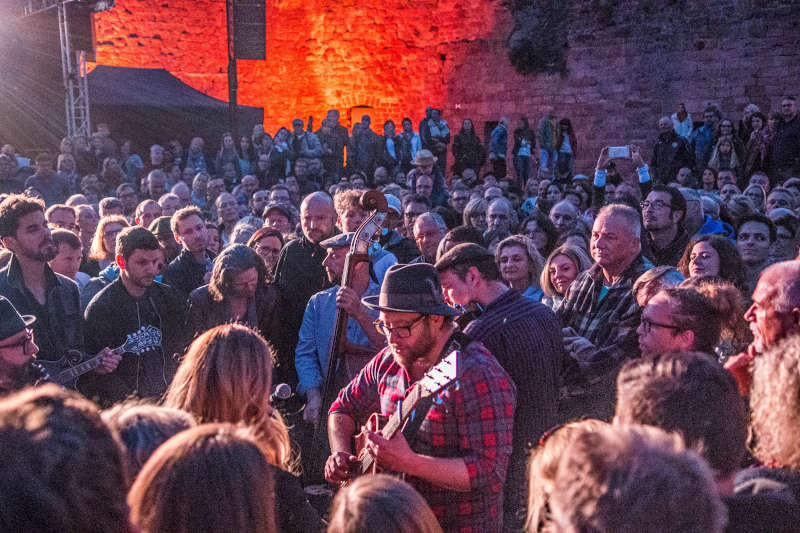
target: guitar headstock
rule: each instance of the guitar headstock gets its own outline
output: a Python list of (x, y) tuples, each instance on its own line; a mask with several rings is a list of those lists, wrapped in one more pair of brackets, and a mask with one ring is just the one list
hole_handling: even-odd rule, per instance
[(428, 371), (419, 382), (422, 390), (422, 396), (426, 396), (436, 394), (458, 378), (461, 372), (461, 364), (460, 366), (461, 352), (458, 350), (454, 350)]
[(162, 338), (162, 331), (151, 325), (149, 326), (144, 326), (137, 331), (128, 335), (122, 348), (124, 352), (131, 353), (140, 354), (144, 352), (161, 346)]

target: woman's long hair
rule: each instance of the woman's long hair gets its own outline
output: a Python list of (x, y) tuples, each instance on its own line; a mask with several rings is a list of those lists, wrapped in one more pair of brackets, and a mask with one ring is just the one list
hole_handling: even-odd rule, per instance
[(268, 284), (269, 274), (261, 257), (251, 248), (243, 244), (235, 244), (223, 249), (213, 262), (212, 274), (209, 283), (209, 293), (215, 301), (223, 301), (226, 294), (230, 294), (232, 290), (233, 280), (236, 276), (249, 269), (255, 268), (258, 274), (258, 289)]
[(258, 440), (249, 429), (228, 424), (207, 424), (181, 432), (159, 447), (144, 466), (128, 494), (132, 522), (145, 533), (210, 533), (220, 531), (250, 533), (276, 533), (275, 487), (274, 470), (270, 465)]
[(272, 350), (260, 334), (245, 326), (238, 324), (226, 324), (210, 329), (201, 335), (191, 344), (165, 395), (165, 405), (190, 412), (200, 423), (217, 422), (242, 423), (252, 427), (259, 440), (264, 444), (265, 452), (270, 463), (289, 471), (294, 470), (295, 464), (287, 429), (279, 413), (270, 406), (270, 396), (272, 389), (273, 355)]
[(502, 250), (507, 247), (514, 246), (522, 248), (526, 253), (528, 261), (528, 285), (539, 286), (539, 281), (544, 265), (544, 259), (537, 249), (532, 239), (524, 235), (515, 234), (505, 238), (498, 244), (495, 250), (495, 261), (500, 269), (500, 258)]
[(742, 291), (747, 291), (747, 284), (744, 266), (740, 256), (734, 245), (725, 237), (719, 235), (709, 234), (705, 234), (694, 237), (686, 247), (678, 263), (677, 268), (687, 279), (690, 278), (689, 266), (691, 253), (695, 245), (701, 242), (707, 242), (717, 253), (719, 257), (719, 270), (717, 277), (722, 280), (730, 283)]
[(559, 151), (564, 142), (564, 134), (569, 135), (569, 139), (570, 145), (573, 155), (576, 155), (578, 150), (578, 141), (572, 127), (571, 122), (568, 118), (562, 118), (559, 122), (557, 131), (556, 148)]
[(100, 261), (103, 260), (113, 260), (115, 254), (115, 250), (106, 250), (103, 240), (106, 226), (111, 223), (117, 223), (126, 227), (130, 226), (129, 222), (122, 215), (110, 215), (102, 218), (99, 222), (92, 240), (89, 253), (89, 258)]

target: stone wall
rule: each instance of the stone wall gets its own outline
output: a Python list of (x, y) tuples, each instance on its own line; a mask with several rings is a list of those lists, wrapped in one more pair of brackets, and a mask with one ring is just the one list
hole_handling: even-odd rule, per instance
[[(239, 62), (239, 102), (264, 107), (266, 130), (273, 131), (293, 118), (314, 115), (317, 127), (328, 108), (340, 108), (345, 126), (369, 112), (377, 132), (384, 120), (410, 116), (417, 124), (427, 104), (441, 108), (452, 129), (457, 130), (462, 119), (472, 117), (481, 135), (487, 122), (507, 115), (515, 125), (518, 116), (529, 116), (533, 127), (545, 111), (572, 119), (580, 145), (577, 171), (591, 169), (601, 146), (637, 142), (650, 151), (659, 115), (671, 113), (681, 101), (698, 120), (707, 102), (716, 102), (726, 115), (737, 119), (744, 105), (753, 101), (765, 110), (776, 109), (781, 94), (796, 92), (800, 71), (800, 19), (796, 2), (788, 0), (643, 0), (575, 0), (569, 3), (567, 71), (560, 75), (521, 76), (508, 61), (506, 43), (512, 24), (510, 11), (495, 0), (267, 0), (267, 60)], [(227, 95), (224, 0), (117, 0), (115, 9), (96, 15), (97, 63), (120, 66), (163, 67), (193, 87), (223, 100)]]

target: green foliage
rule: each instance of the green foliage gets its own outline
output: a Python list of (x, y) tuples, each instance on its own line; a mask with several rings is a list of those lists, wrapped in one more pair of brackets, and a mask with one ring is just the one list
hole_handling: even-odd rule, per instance
[(517, 71), (522, 74), (553, 73), (566, 73), (567, 34), (570, 2), (566, 0), (517, 0), (509, 3), (513, 18), (513, 27), (507, 43), (509, 59)]

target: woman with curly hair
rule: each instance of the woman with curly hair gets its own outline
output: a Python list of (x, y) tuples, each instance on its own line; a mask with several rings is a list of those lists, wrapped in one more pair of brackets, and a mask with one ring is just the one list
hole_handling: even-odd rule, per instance
[(712, 276), (700, 276), (686, 279), (680, 286), (692, 289), (706, 297), (716, 310), (716, 314), (720, 319), (721, 332), (719, 341), (714, 348), (714, 352), (721, 364), (731, 356), (744, 351), (752, 340), (752, 336), (748, 322), (743, 318), (747, 307), (741, 291), (731, 283)]
[(210, 282), (194, 290), (189, 295), (187, 323), (189, 332), (197, 335), (215, 326), (231, 322), (242, 323), (256, 330), (269, 339), (274, 338), (278, 297), (276, 286), (269, 283), (269, 275), (263, 260), (253, 249), (241, 244), (235, 244), (226, 248), (214, 259)]
[(495, 249), (495, 259), (503, 279), (510, 288), (520, 291), (523, 295), (535, 301), (541, 301), (543, 292), (539, 284), (539, 279), (542, 271), (544, 260), (538, 251), (532, 239), (521, 235), (512, 235), (502, 240)]
[(677, 268), (687, 279), (691, 278), (711, 276), (730, 283), (741, 291), (746, 290), (746, 279), (744, 265), (734, 245), (726, 238), (719, 235), (706, 234), (694, 237), (686, 247), (682, 256), (678, 263)]

